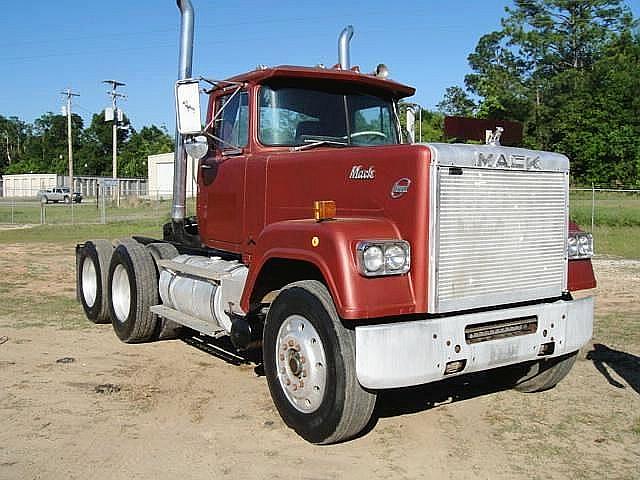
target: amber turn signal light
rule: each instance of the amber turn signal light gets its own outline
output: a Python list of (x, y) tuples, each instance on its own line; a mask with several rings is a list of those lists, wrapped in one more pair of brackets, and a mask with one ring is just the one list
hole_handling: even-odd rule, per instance
[(314, 201), (314, 217), (316, 221), (321, 221), (335, 218), (336, 214), (336, 205), (334, 201), (326, 200), (328, 201)]

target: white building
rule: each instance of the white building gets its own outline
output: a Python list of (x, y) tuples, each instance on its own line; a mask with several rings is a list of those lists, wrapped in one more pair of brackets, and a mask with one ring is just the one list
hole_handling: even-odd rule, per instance
[(13, 175), (3, 175), (3, 196), (8, 198), (15, 197), (36, 197), (39, 190), (42, 190), (62, 185), (66, 185), (65, 181), (67, 177), (61, 176), (54, 174), (17, 174)]
[[(161, 198), (171, 198), (173, 193), (174, 155), (174, 153), (166, 153), (164, 154), (150, 155), (147, 162), (148, 174), (148, 194), (151, 199)], [(197, 180), (193, 174), (198, 170), (194, 166), (194, 161), (188, 156), (187, 163), (187, 178), (186, 193), (187, 197), (195, 197), (197, 190)]]

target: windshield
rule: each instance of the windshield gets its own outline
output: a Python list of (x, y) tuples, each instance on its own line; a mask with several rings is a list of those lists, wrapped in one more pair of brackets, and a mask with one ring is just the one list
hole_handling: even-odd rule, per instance
[(259, 110), (259, 137), (262, 144), (272, 146), (301, 146), (321, 142), (359, 146), (397, 144), (398, 139), (392, 101), (373, 95), (355, 92), (287, 86), (280, 87), (263, 85), (260, 91)]

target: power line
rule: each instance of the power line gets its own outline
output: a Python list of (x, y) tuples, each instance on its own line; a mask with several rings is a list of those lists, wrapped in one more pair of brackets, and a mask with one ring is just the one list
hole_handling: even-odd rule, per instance
[[(38, 60), (60, 57), (69, 57), (73, 56), (77, 57), (88, 56), (94, 57), (99, 54), (106, 53), (123, 53), (165, 49), (175, 49), (175, 42), (168, 43), (150, 44), (137, 47), (107, 48), (100, 50), (91, 50), (83, 52), (76, 51), (45, 54), (19, 57), (8, 57), (4, 58), (0, 57), (0, 61), (5, 64), (21, 63), (25, 61)], [(288, 39), (289, 37), (286, 35), (281, 37), (265, 36), (237, 39), (233, 41), (233, 45), (261, 45), (265, 43)], [(197, 47), (201, 48), (210, 46), (229, 45), (229, 40), (217, 40), (200, 42)], [(358, 31), (359, 34), (374, 34), (388, 32), (388, 28), (381, 27), (376, 29), (366, 29)], [(318, 32), (314, 34), (305, 33), (305, 38), (327, 38), (327, 32)]]
[[(318, 15), (314, 16), (303, 16), (284, 18), (283, 17), (271, 19), (258, 19), (243, 21), (235, 21), (231, 23), (198, 23), (198, 29), (210, 29), (233, 28), (245, 26), (263, 25), (270, 24), (287, 24), (303, 22), (315, 23), (318, 20), (324, 20), (328, 17), (325, 15)], [(68, 36), (57, 39), (61, 41), (74, 41), (103, 38), (105, 39), (130, 37), (151, 34), (161, 34), (175, 32), (178, 30), (175, 26), (171, 28), (155, 29), (132, 31), (131, 30), (114, 33), (114, 32), (99, 34)], [(50, 40), (15, 40), (4, 44), (0, 43), (0, 47), (10, 47), (14, 48), (20, 45), (27, 45), (50, 44)], [(382, 16), (386, 18), (390, 15), (388, 10), (368, 11), (365, 18)], [(411, 13), (411, 19), (432, 15), (431, 11), (422, 11), (416, 10)], [(459, 26), (456, 24), (440, 25), (440, 27), (450, 27)], [(52, 29), (57, 28), (58, 25), (49, 27)]]

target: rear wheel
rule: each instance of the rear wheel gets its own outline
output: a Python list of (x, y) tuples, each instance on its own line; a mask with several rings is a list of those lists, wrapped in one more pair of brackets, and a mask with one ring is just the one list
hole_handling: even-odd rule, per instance
[(114, 251), (109, 270), (109, 308), (113, 326), (117, 336), (125, 343), (134, 343), (147, 341), (151, 339), (155, 331), (157, 323), (157, 317), (150, 311), (150, 307), (158, 303), (158, 291), (154, 261), (150, 254), (143, 245), (130, 240), (119, 244)]
[[(157, 266), (157, 260), (169, 260), (177, 257), (179, 253), (176, 247), (169, 243), (155, 242), (147, 245), (146, 247), (153, 259), (156, 267), (156, 285), (159, 285), (159, 280), (160, 270)], [(165, 340), (177, 338), (183, 328), (181, 325), (164, 318), (159, 318), (157, 324), (155, 338), (159, 340)]]
[(109, 265), (114, 248), (108, 240), (93, 240), (87, 242), (77, 251), (77, 286), (78, 298), (82, 305), (88, 319), (95, 323), (109, 323), (110, 319), (107, 290)]
[(46, 196), (42, 196), (40, 200), (41, 204), (48, 204), (49, 202), (48, 203), (48, 198)]
[(520, 373), (516, 375), (515, 389), (521, 392), (528, 393), (533, 393), (548, 390), (555, 387), (560, 381), (566, 377), (575, 363), (578, 352), (574, 352), (558, 357), (543, 359), (520, 369)]
[(363, 389), (357, 381), (355, 369), (355, 331), (345, 328), (337, 314), (331, 296), (324, 285), (316, 281), (302, 281), (291, 284), (283, 289), (270, 307), (264, 331), (263, 351), (265, 372), (272, 398), (283, 420), (301, 436), (312, 443), (327, 444), (348, 440), (362, 431), (370, 419), (375, 405), (376, 395)]

